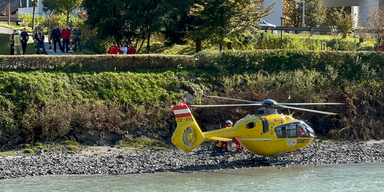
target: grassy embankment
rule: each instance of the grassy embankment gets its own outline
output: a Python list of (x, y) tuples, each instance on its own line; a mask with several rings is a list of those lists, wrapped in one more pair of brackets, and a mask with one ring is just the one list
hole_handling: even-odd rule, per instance
[[(90, 131), (104, 133), (113, 132), (119, 134), (134, 133), (139, 131), (144, 135), (154, 138), (162, 138), (169, 137), (175, 127), (171, 106), (181, 101), (185, 101), (190, 104), (209, 103), (224, 103), (229, 102), (204, 98), (203, 95), (218, 95), (244, 99), (261, 101), (270, 97), (279, 102), (341, 102), (347, 105), (338, 107), (319, 106), (312, 109), (338, 112), (337, 117), (297, 111), (294, 116), (309, 123), (317, 132), (333, 138), (356, 139), (384, 139), (384, 112), (383, 114), (384, 93), (384, 55), (380, 53), (286, 51), (260, 51), (258, 52), (243, 52), (199, 53), (195, 58), (187, 56), (176, 56), (170, 57), (155, 55), (117, 56), (74, 56), (56, 58), (31, 56), (27, 57), (0, 57), (3, 70), (0, 74), (0, 146), (9, 147), (22, 143), (49, 142), (60, 140), (66, 140), (68, 135), (81, 135)], [(228, 119), (237, 120), (247, 114), (255, 112), (255, 108), (218, 108), (207, 110), (193, 110), (194, 115), (204, 129), (206, 125), (216, 126)], [(23, 70), (6, 69), (13, 64), (25, 65)], [(183, 97), (190, 93), (195, 99), (188, 101)], [(31, 70), (31, 65), (38, 68)], [(288, 110), (280, 109), (285, 114)], [(57, 69), (49, 69), (52, 65)]]

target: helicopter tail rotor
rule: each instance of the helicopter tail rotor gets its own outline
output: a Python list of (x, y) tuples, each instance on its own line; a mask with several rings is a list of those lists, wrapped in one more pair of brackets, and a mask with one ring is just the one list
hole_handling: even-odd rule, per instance
[(173, 109), (175, 117), (177, 123), (177, 127), (172, 136), (171, 140), (173, 144), (187, 152), (191, 151), (200, 145), (205, 139), (205, 138), (199, 126), (195, 120), (190, 110), (187, 105), (183, 104), (179, 105), (173, 106)]

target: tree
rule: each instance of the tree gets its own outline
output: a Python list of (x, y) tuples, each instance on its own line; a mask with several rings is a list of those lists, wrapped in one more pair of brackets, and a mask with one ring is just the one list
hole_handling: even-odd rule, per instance
[(177, 1), (168, 0), (166, 4), (166, 8), (168, 11), (165, 16), (163, 20), (162, 20), (164, 27), (161, 31), (165, 36), (167, 40), (166, 44), (170, 45), (177, 44), (182, 44), (186, 43), (185, 38), (187, 32), (187, 28), (199, 25), (199, 21), (194, 18), (193, 16), (189, 15), (189, 11), (194, 4), (195, 0), (191, 0)]
[[(141, 19), (140, 30), (141, 31), (143, 36), (146, 37), (147, 43), (146, 49), (146, 53), (150, 53), (150, 39), (152, 34), (160, 30), (162, 26), (162, 20), (165, 13), (166, 12), (165, 7), (166, 1), (164, 0), (142, 0), (142, 5), (141, 10), (138, 10), (138, 14)], [(145, 38), (142, 38), (142, 43), (144, 42)], [(139, 49), (140, 51), (141, 47), (141, 45)]]
[(164, 26), (162, 21), (167, 14), (166, 4), (168, 0), (138, 0), (134, 1), (118, 0), (109, 0), (108, 2), (101, 0), (84, 0), (84, 6), (88, 14), (87, 24), (98, 31), (97, 36), (101, 39), (113, 38), (118, 44), (126, 41), (130, 42), (136, 39), (136, 46), (141, 42), (138, 51), (140, 50), (145, 40), (147, 40), (146, 52), (150, 53), (150, 38), (152, 34), (159, 31)]
[[(323, 22), (325, 18), (325, 12), (323, 6), (323, 0), (305, 0), (305, 26), (308, 27), (319, 27)], [(299, 3), (300, 10), (302, 11), (302, 3), (303, 2)]]
[(58, 9), (62, 10), (66, 13), (67, 17), (67, 25), (69, 22), (69, 18), (71, 14), (72, 11), (76, 8), (82, 5), (83, 1), (84, 0), (51, 0), (52, 2), (53, 3), (57, 5)]
[(252, 36), (258, 29), (258, 25), (260, 21), (260, 18), (265, 17), (271, 13), (274, 6), (274, 4), (261, 9), (261, 5), (259, 0), (206, 0), (196, 4), (191, 10), (193, 16), (201, 20), (203, 24), (194, 28), (189, 31), (189, 37), (195, 40), (208, 39), (213, 43), (220, 45), (220, 50), (222, 50), (224, 42), (234, 43), (240, 43), (237, 37), (245, 35), (246, 36)]
[(298, 27), (302, 26), (302, 11), (301, 13), (297, 5), (296, 0), (283, 0), (283, 15), (291, 19), (286, 19), (282, 22), (284, 22), (284, 26)]
[(64, 11), (60, 9), (58, 5), (53, 1), (55, 0), (43, 0), (42, 5), (43, 3), (43, 11), (45, 12), (49, 12), (47, 11), (58, 13), (62, 12)]
[(39, 1), (40, 0), (31, 0), (33, 8), (32, 21), (32, 29), (35, 29), (35, 18), (36, 6), (38, 5)]
[(361, 31), (366, 33), (373, 34), (375, 35), (377, 40), (377, 44), (379, 44), (381, 40), (381, 38), (384, 34), (384, 24), (383, 26), (384, 20), (384, 13), (381, 9), (377, 9), (370, 7), (367, 14), (368, 15), (367, 19), (362, 20), (361, 23), (361, 27), (362, 27)]
[(343, 38), (346, 38), (348, 34), (352, 32), (353, 28), (353, 24), (352, 15), (350, 9), (345, 9), (345, 7), (330, 7), (325, 9), (326, 15), (325, 22), (321, 25), (324, 26), (335, 26), (338, 30), (342, 31)]

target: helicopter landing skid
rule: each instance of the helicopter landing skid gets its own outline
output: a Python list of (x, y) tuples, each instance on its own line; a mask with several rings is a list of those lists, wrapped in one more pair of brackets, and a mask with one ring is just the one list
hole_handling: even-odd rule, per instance
[(302, 159), (300, 160), (278, 160), (278, 157), (284, 156), (288, 154), (286, 153), (281, 154), (277, 155), (271, 157), (275, 159), (276, 160), (261, 161), (261, 162), (266, 164), (270, 166), (279, 165), (297, 164), (304, 162), (310, 161), (315, 156), (319, 149), (317, 142), (315, 140), (314, 146), (315, 144), (315, 148), (317, 148), (312, 155), (310, 155), (307, 159), (306, 157), (304, 153), (305, 152), (300, 151), (296, 151), (298, 152), (302, 155)]

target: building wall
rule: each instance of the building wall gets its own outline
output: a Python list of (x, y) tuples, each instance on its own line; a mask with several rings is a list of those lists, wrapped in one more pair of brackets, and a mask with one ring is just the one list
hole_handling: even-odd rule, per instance
[[(367, 13), (369, 9), (377, 9), (379, 8), (384, 11), (384, 0), (323, 0), (323, 6), (326, 7), (344, 7), (342, 6), (350, 7), (351, 5), (351, 11), (354, 15), (353, 16), (354, 24), (355, 28), (357, 28), (359, 23), (359, 20), (363, 20), (367, 18), (368, 17)], [(280, 26), (281, 24), (280, 17), (283, 16), (283, 1), (281, 0), (261, 0), (259, 1), (264, 1), (264, 6), (267, 6), (276, 3), (275, 5), (274, 12), (268, 17), (262, 19), (264, 20), (275, 25)]]
[[(30, 0), (27, 0), (26, 4), (28, 6), (21, 8), (18, 9), (18, 14), (32, 14), (33, 12), (33, 8), (31, 3)], [(38, 6), (36, 7), (35, 14), (40, 16), (45, 15), (47, 17), (49, 17), (50, 13), (49, 11), (45, 13), (44, 14), (42, 0), (40, 0)], [(72, 12), (75, 17), (77, 17), (77, 13), (78, 9), (74, 9)]]
[[(28, 0), (26, 4), (27, 4), (27, 6), (23, 8), (19, 8), (18, 10), (18, 14), (25, 14), (29, 13), (32, 14), (33, 12), (33, 8), (31, 3), (32, 2)], [(40, 16), (44, 14), (43, 9), (42, 0), (40, 0), (38, 5), (35, 10), (35, 14)]]

